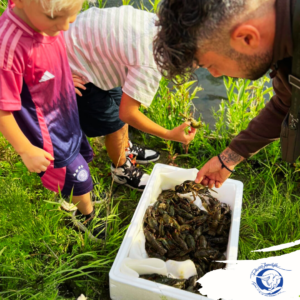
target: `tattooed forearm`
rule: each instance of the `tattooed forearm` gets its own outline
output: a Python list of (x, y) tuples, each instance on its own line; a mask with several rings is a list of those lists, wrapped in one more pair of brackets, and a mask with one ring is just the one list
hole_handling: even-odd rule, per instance
[(244, 157), (241, 156), (229, 148), (226, 148), (220, 155), (221, 158), (224, 163), (233, 164), (237, 164), (244, 160)]

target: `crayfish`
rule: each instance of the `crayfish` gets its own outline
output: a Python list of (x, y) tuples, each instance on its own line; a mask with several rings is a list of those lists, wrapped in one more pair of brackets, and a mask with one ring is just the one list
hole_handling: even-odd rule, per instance
[[(186, 290), (191, 292), (198, 293), (199, 286), (195, 285), (195, 279), (204, 276), (208, 271), (224, 268), (225, 264), (216, 262), (215, 260), (225, 260), (226, 258), (223, 253), (226, 252), (231, 221), (231, 213), (230, 206), (221, 202), (213, 196), (208, 188), (200, 184), (190, 180), (186, 180), (181, 185), (176, 185), (174, 189), (169, 189), (162, 192), (155, 203), (147, 208), (143, 220), (144, 232), (146, 239), (146, 243), (145, 247), (149, 257), (157, 258), (166, 261), (170, 259), (178, 261), (192, 260), (195, 264), (198, 276), (182, 281), (154, 274), (145, 276), (143, 278)], [(206, 211), (197, 206), (195, 201), (197, 196), (201, 199), (203, 207), (205, 207)], [(192, 193), (193, 198), (187, 198), (183, 194)]]
[(190, 116), (187, 116), (179, 112), (180, 116), (182, 116), (185, 120), (186, 121), (191, 122), (191, 127), (195, 128), (196, 129), (201, 128), (203, 126), (200, 120), (199, 122), (195, 120), (195, 119)]

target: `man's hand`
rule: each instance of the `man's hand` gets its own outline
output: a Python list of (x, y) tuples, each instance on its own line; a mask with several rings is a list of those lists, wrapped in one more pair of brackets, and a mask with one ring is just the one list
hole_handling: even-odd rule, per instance
[(50, 161), (53, 161), (54, 159), (49, 153), (40, 148), (39, 148), (32, 145), (22, 153), (20, 153), (20, 155), (25, 165), (30, 172), (34, 172), (38, 173), (46, 171), (48, 166), (50, 165)]
[(77, 95), (82, 96), (82, 94), (78, 88), (77, 90), (77, 87), (81, 89), (86, 90), (86, 87), (84, 85), (85, 83), (79, 76), (72, 74), (73, 82), (75, 87), (75, 91)]
[(190, 122), (184, 122), (184, 123), (177, 127), (169, 131), (168, 134), (167, 139), (170, 140), (180, 142), (186, 145), (188, 145), (194, 138), (197, 130), (196, 129), (191, 127), (188, 134), (185, 133), (185, 129), (189, 126), (190, 126)]
[[(222, 168), (222, 165), (217, 156), (214, 157), (205, 164), (198, 173), (195, 182), (200, 183), (211, 188), (215, 187), (217, 188), (221, 187), (224, 182), (231, 174), (226, 168)], [(226, 148), (220, 155), (222, 161), (229, 169), (233, 170), (235, 166), (245, 159), (244, 158), (229, 148)]]

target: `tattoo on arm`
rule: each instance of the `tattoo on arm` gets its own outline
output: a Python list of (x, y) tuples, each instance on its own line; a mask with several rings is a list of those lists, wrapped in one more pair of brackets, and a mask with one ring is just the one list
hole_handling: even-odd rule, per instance
[(239, 163), (245, 158), (241, 156), (229, 148), (226, 148), (220, 155), (221, 158), (224, 163), (238, 164)]

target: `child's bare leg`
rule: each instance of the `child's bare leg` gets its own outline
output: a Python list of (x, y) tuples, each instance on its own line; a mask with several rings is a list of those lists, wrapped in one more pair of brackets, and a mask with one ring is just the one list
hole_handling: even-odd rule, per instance
[(73, 204), (77, 205), (78, 210), (84, 215), (86, 215), (90, 214), (93, 210), (93, 206), (91, 202), (91, 200), (90, 193), (86, 193), (86, 194), (78, 196), (73, 196), (72, 199)]
[(113, 163), (116, 167), (121, 166), (126, 163), (125, 149), (128, 145), (128, 126), (126, 123), (122, 128), (115, 132), (111, 134), (105, 136), (105, 143), (107, 150), (109, 156)]

